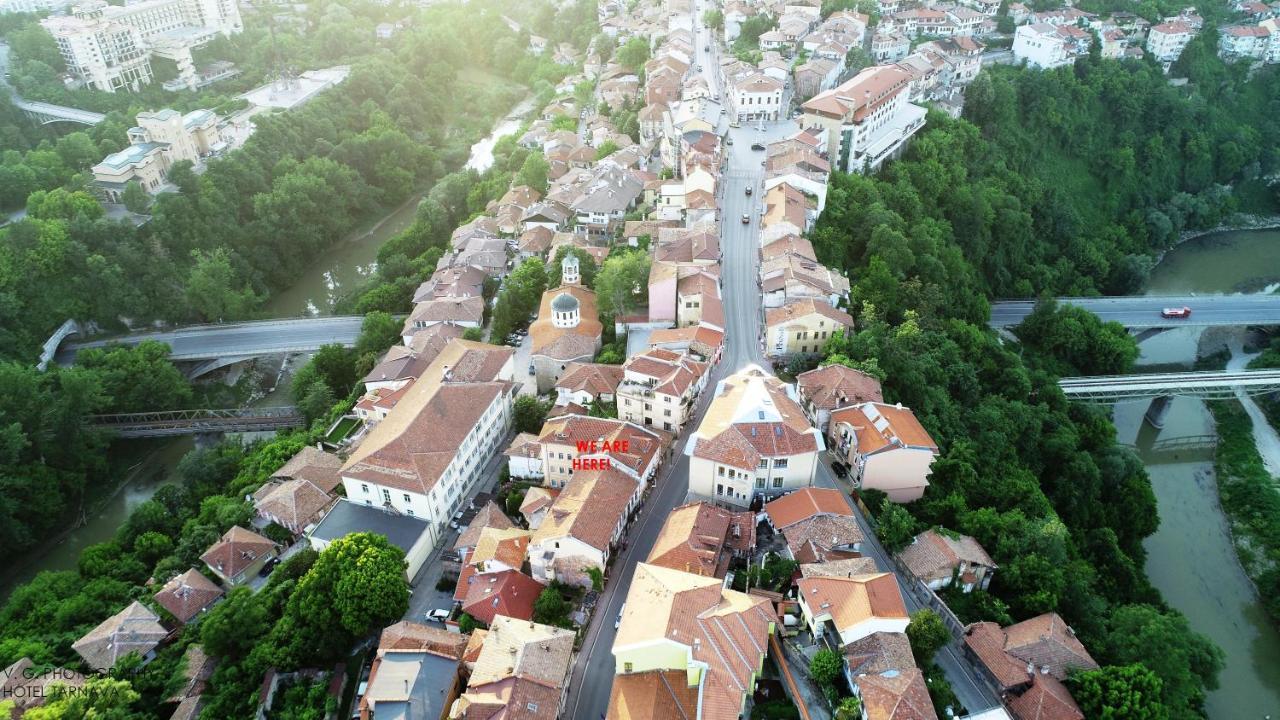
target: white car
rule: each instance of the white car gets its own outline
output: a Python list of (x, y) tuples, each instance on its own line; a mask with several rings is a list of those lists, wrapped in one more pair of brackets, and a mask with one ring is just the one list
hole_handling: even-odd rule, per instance
[(426, 614), (426, 620), (443, 623), (449, 619), (451, 613), (448, 609), (434, 609)]
[(620, 608), (619, 613), (616, 620), (614, 625), (615, 629), (619, 628), (622, 621), (623, 613), (625, 609), (625, 601)]

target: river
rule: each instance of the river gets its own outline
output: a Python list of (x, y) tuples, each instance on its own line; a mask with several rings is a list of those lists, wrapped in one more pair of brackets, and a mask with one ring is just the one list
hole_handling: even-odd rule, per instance
[[(1214, 432), (1212, 418), (1202, 402), (1178, 397), (1169, 409), (1164, 429), (1158, 432), (1142, 421), (1146, 403), (1120, 403), (1115, 408), (1114, 418), (1120, 442), (1136, 445), (1151, 478), (1161, 518), (1159, 530), (1146, 541), (1148, 575), (1169, 604), (1186, 614), (1193, 628), (1209, 637), (1224, 650), (1226, 662), (1218, 689), (1207, 696), (1207, 708), (1210, 720), (1239, 720), (1280, 716), (1280, 635), (1270, 623), (1236, 557), (1218, 501), (1211, 449), (1190, 449), (1171, 453), (1152, 446), (1158, 440), (1210, 436)], [(1194, 239), (1169, 252), (1153, 272), (1147, 289), (1150, 294), (1213, 293), (1259, 290), (1280, 280), (1280, 230), (1219, 233)], [(1188, 363), (1194, 360), (1199, 332), (1188, 329), (1168, 332), (1143, 342), (1140, 364)]]
[[(420, 191), (385, 215), (369, 221), (350, 235), (347, 240), (313, 263), (292, 287), (273, 296), (263, 308), (269, 317), (331, 314), (338, 298), (367, 280), (376, 269), (376, 254), (383, 243), (412, 224), (419, 203), (427, 192)], [(114, 496), (86, 520), (86, 524), (68, 534), (62, 541), (30, 554), (40, 556), (14, 571), (0, 574), (0, 602), (16, 585), (31, 579), (38, 571), (75, 569), (81, 551), (87, 546), (110, 539), (134, 508), (151, 498), (161, 486), (179, 481), (176, 470), (179, 461), (195, 445), (190, 437), (157, 444), (140, 466), (131, 473)], [(473, 145), (466, 167), (482, 172), (492, 166), (494, 147), (498, 139), (517, 130), (521, 123), (520, 117), (532, 109), (534, 98), (530, 96), (514, 107), (507, 116), (497, 122), (491, 134)], [(252, 403), (256, 405), (289, 404), (287, 374), (278, 387)], [(264, 433), (245, 437), (249, 440), (268, 435)], [(293, 358), (290, 365), (296, 368), (301, 360)]]

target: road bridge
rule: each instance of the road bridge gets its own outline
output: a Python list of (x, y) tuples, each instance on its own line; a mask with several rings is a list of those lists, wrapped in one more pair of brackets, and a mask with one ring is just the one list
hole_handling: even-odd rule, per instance
[(145, 340), (153, 340), (169, 344), (172, 360), (196, 362), (207, 371), (236, 361), (274, 354), (313, 352), (327, 344), (353, 346), (360, 332), (364, 316), (331, 316), (333, 317), (300, 318), (192, 326), (163, 332), (151, 332), (69, 344), (56, 356), (60, 365), (71, 365), (78, 350), (115, 344), (136, 345)]
[[(1058, 303), (1081, 307), (1092, 312), (1104, 321), (1114, 321), (1134, 330), (1152, 330), (1182, 327), (1234, 326), (1251, 325), (1280, 325), (1280, 295), (1264, 294), (1246, 295), (1174, 296), (1145, 296), (1090, 298), (1065, 297), (1056, 299)], [(1036, 304), (1036, 300), (998, 300), (992, 302), (989, 325), (996, 328), (1004, 328), (1018, 325), (1032, 312)], [(1189, 307), (1192, 311), (1188, 318), (1163, 318), (1160, 310), (1170, 307)]]
[(1151, 404), (1144, 418), (1155, 428), (1163, 427), (1164, 419), (1173, 397), (1180, 396), (1211, 400), (1231, 399), (1237, 397), (1238, 391), (1248, 395), (1257, 395), (1280, 391), (1280, 370), (1268, 369), (1264, 370), (1234, 370), (1062, 378), (1058, 384), (1068, 397), (1075, 400), (1107, 404), (1126, 400), (1151, 399)]
[(26, 100), (14, 94), (12, 98), (13, 104), (24, 113), (27, 117), (40, 124), (49, 124), (59, 122), (67, 122), (91, 126), (99, 124), (105, 120), (105, 114), (59, 105), (37, 101)]
[(302, 427), (305, 423), (305, 419), (297, 408), (290, 406), (238, 409), (205, 409), (166, 411), (91, 416), (90, 421), (95, 426), (111, 430), (118, 438), (143, 438), (235, 432), (257, 432)]

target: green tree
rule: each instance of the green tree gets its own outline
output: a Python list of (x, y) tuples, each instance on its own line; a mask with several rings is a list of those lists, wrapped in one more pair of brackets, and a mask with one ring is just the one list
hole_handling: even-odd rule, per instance
[(608, 140), (597, 148), (596, 157), (597, 161), (601, 160), (616, 152), (621, 148), (612, 140)]
[(1154, 673), (1161, 682), (1163, 703), (1171, 719), (1188, 720), (1199, 715), (1204, 699), (1204, 689), (1216, 689), (1217, 676), (1223, 666), (1223, 653), (1209, 639), (1191, 629), (1185, 617), (1173, 611), (1163, 612), (1146, 605), (1129, 605), (1115, 609), (1108, 622), (1106, 640), (1099, 655), (1114, 665), (1140, 664)]
[(233, 320), (245, 317), (257, 302), (257, 297), (248, 283), (244, 282), (232, 264), (230, 253), (224, 249), (218, 249), (211, 252), (192, 251), (193, 266), (187, 279), (185, 294), (190, 307), (203, 319), (213, 321)]
[(586, 566), (583, 571), (591, 578), (593, 592), (603, 592), (605, 579), (603, 573), (598, 567), (592, 566)]
[(271, 635), (272, 644), (280, 650), (276, 659), (285, 667), (294, 668), (321, 660), (327, 661), (342, 656), (353, 639), (402, 617), (408, 608), (409, 589), (405, 577), (404, 553), (379, 534), (362, 532), (350, 534), (333, 542), (321, 553), (312, 567), (299, 581)]
[(519, 395), (513, 403), (513, 429), (519, 433), (539, 433), (552, 406), (551, 400), (541, 400), (535, 396), (529, 395)]
[(925, 608), (911, 614), (911, 620), (906, 630), (909, 641), (918, 666), (924, 667), (931, 663), (936, 652), (953, 640), (950, 632), (939, 615), (931, 609)]
[(724, 26), (724, 16), (722, 11), (718, 9), (711, 9), (704, 12), (702, 18), (703, 23), (707, 26), (718, 30), (722, 30)]
[(199, 638), (205, 650), (213, 656), (234, 659), (246, 657), (268, 630), (270, 618), (265, 600), (256, 596), (250, 588), (242, 586), (231, 589), (225, 598), (208, 612), (199, 624)]
[(834, 713), (835, 720), (862, 720), (862, 709), (860, 699), (855, 696), (842, 698)]
[(49, 191), (37, 191), (31, 194), (27, 201), (27, 211), (29, 216), (36, 219), (51, 220), (73, 220), (79, 217), (94, 219), (101, 217), (104, 212), (97, 200), (84, 191), (70, 191), (60, 188)]
[(639, 71), (650, 58), (650, 43), (649, 38), (637, 35), (632, 37), (615, 51), (614, 60), (620, 64), (634, 71)]
[(633, 249), (610, 255), (596, 275), (594, 288), (596, 292), (599, 313), (604, 318), (609, 318), (635, 310), (646, 293), (650, 266), (648, 254)]
[(168, 345), (154, 340), (146, 340), (135, 346), (109, 346), (105, 348), (90, 348), (77, 353), (77, 363), (83, 368), (94, 371), (108, 397), (108, 406), (111, 411), (125, 413), (190, 407), (193, 397), (191, 384), (169, 359), (170, 349)]
[(836, 679), (842, 672), (843, 662), (840, 654), (833, 650), (824, 648), (816, 652), (809, 665), (809, 673), (814, 682), (821, 687), (833, 685)]
[(301, 399), (297, 401), (298, 407), (309, 422), (325, 417), (334, 406), (336, 402), (335, 395), (325, 382), (316, 382), (309, 385)]
[(467, 613), (462, 613), (458, 618), (459, 630), (462, 634), (470, 634), (478, 629), (484, 629), (485, 625)]
[(1137, 342), (1119, 322), (1104, 323), (1093, 313), (1073, 305), (1059, 305), (1052, 299), (1044, 299), (1037, 303), (1036, 308), (1013, 330), (1019, 339), (1036, 353), (1036, 359), (1042, 362), (1048, 370), (1060, 375), (1115, 375), (1127, 372), (1138, 355)]
[(571, 607), (556, 587), (547, 587), (539, 595), (535, 602), (533, 612), (533, 622), (555, 626), (566, 626), (568, 622), (568, 614)]
[(536, 190), (540, 193), (546, 193), (548, 185), (549, 164), (541, 152), (532, 152), (525, 159), (514, 179), (514, 185), (526, 185)]
[(566, 256), (572, 255), (578, 259), (581, 285), (589, 288), (594, 287), (595, 278), (597, 273), (596, 260), (582, 248), (567, 244), (563, 244), (558, 247), (547, 267), (547, 286), (553, 288), (562, 285), (562, 262)]
[(130, 708), (142, 698), (140, 694), (134, 690), (128, 681), (106, 677), (94, 677), (90, 676), (81, 688), (73, 688), (63, 684), (56, 684), (49, 690), (43, 705), (28, 710), (23, 717), (32, 720), (79, 720), (84, 717), (104, 720), (130, 720), (137, 716)]
[(1099, 669), (1072, 674), (1068, 682), (1072, 695), (1086, 717), (1101, 720), (1167, 720), (1170, 715), (1160, 699), (1163, 691), (1161, 680), (1150, 670), (1139, 664), (1124, 666), (1106, 666)]
[(910, 543), (916, 532), (916, 521), (903, 507), (895, 503), (886, 503), (877, 520), (876, 534), (888, 552), (896, 553)]
[(130, 212), (142, 214), (147, 212), (151, 203), (151, 197), (142, 187), (138, 182), (130, 180), (126, 185), (124, 190), (121, 195), (121, 201)]
[(478, 328), (467, 328), (464, 332), (462, 338), (466, 340), (477, 342), (483, 341), (484, 333), (482, 329)]

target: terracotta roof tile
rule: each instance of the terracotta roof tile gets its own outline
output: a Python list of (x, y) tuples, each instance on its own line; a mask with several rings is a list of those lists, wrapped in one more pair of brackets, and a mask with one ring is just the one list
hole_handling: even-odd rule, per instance
[(858, 683), (861, 693), (866, 720), (936, 720), (937, 714), (932, 704), (922, 672), (915, 667), (899, 670), (889, 670), (879, 674), (859, 676)]
[(220, 540), (206, 550), (201, 559), (206, 565), (227, 577), (234, 577), (250, 566), (260, 558), (274, 550), (276, 546), (274, 542), (254, 532), (238, 526), (234, 526), (224, 533)]
[(802, 488), (766, 504), (764, 508), (775, 528), (782, 529), (819, 515), (831, 515), (852, 517), (853, 513), (843, 493), (837, 490), (828, 488)]
[(499, 572), (478, 574), (471, 576), (462, 607), (463, 611), (485, 624), (491, 624), (495, 616), (500, 615), (522, 620), (530, 620), (533, 615), (533, 605), (545, 586), (517, 570), (504, 570)]
[(157, 603), (171, 614), (180, 622), (185, 624), (224, 595), (222, 588), (195, 569), (190, 569), (167, 582), (160, 591), (153, 596)]
[(941, 533), (932, 529), (917, 536), (911, 543), (898, 554), (900, 559), (916, 577), (928, 581), (950, 578), (962, 562), (993, 568), (994, 562), (977, 541), (970, 536)]
[(799, 374), (797, 378), (798, 387), (802, 398), (817, 408), (829, 410), (863, 402), (883, 402), (880, 381), (863, 372), (838, 364), (833, 364)]

